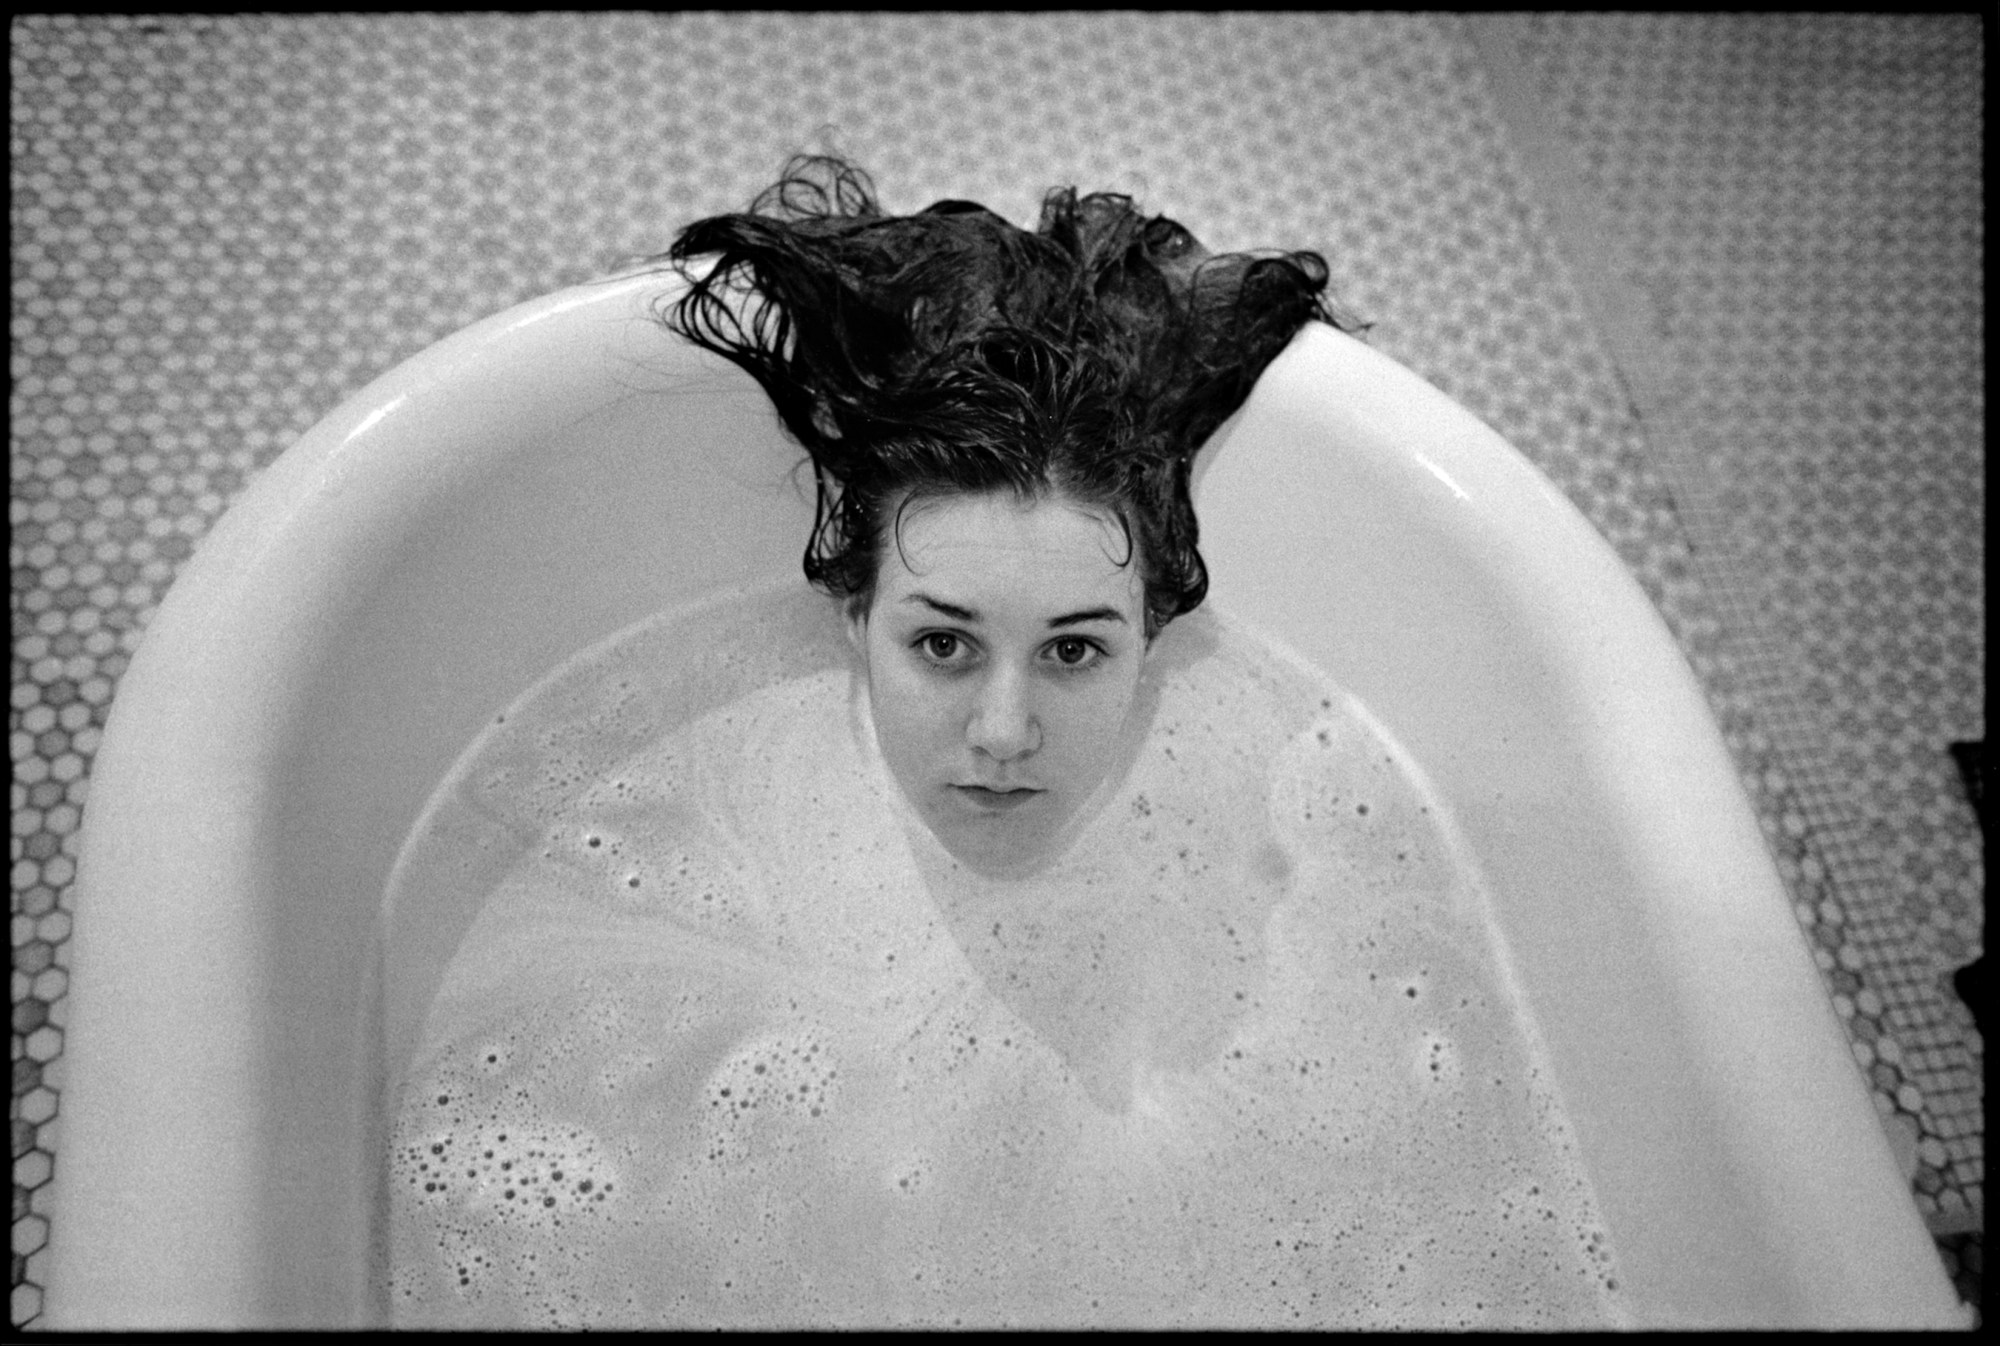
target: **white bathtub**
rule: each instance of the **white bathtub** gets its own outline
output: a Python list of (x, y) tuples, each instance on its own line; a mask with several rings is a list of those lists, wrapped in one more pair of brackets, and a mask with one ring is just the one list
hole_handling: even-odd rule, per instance
[[(471, 910), (427, 912), (392, 929), (401, 964), (429, 966), (429, 978), (377, 987), (372, 934), (390, 864), (428, 794), (480, 725), (561, 659), (645, 614), (712, 589), (796, 571), (811, 509), (787, 474), (796, 458), (754, 384), (645, 321), (660, 280), (629, 277), (527, 303), (441, 343), (366, 388), (273, 465), (218, 525), (168, 596), (122, 684), (92, 776), (74, 940), (46, 1321), (55, 1326), (334, 1326), (379, 1323), (381, 1091)], [(1516, 972), (1543, 1031), (1607, 1221), (1627, 1297), (1641, 1325), (1961, 1325), (1965, 1322), (1897, 1169), (1700, 691), (1656, 613), (1600, 537), (1522, 457), (1441, 393), (1360, 343), (1318, 327), (1302, 335), (1207, 452), (1197, 494), (1215, 602), (1278, 633), (1365, 699), (1431, 774), (1484, 868)]]

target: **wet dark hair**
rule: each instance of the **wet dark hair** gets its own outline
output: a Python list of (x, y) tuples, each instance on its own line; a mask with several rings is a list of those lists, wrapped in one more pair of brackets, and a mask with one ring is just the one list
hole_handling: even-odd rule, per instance
[(746, 211), (689, 224), (663, 258), (689, 285), (657, 315), (672, 330), (736, 363), (760, 382), (787, 430), (808, 452), (817, 482), (816, 520), (803, 557), (807, 579), (835, 596), (866, 601), (872, 594), (891, 511), (930, 495), (1010, 490), (1024, 500), (1055, 493), (1116, 514), (1142, 570), (1148, 636), (1201, 602), (1208, 586), (1189, 489), (1195, 451), (1244, 402), (1262, 371), (1307, 321), (1338, 322), (1321, 299), (1329, 271), (1316, 252), (1209, 254), (1183, 226), (1163, 216), (1144, 217), (1126, 195), (1051, 190), (1036, 230), (1028, 233), (974, 202), (944, 199), (909, 217), (884, 214), (866, 173), (835, 156), (797, 156)]

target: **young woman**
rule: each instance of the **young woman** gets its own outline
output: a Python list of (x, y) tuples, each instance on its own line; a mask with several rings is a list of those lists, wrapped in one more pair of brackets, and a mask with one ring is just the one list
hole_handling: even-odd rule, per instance
[(763, 385), (788, 432), (809, 452), (818, 487), (817, 521), (803, 558), (807, 578), (844, 602), (853, 642), (865, 662), (878, 747), (910, 804), (947, 849), (978, 871), (1003, 874), (1032, 868), (1060, 849), (1112, 773), (1151, 642), (1168, 622), (1200, 605), (1208, 585), (1189, 491), (1193, 458), (1211, 433), (1246, 400), (1259, 374), (1307, 321), (1335, 321), (1321, 299), (1328, 268), (1314, 252), (1211, 255), (1174, 220), (1141, 215), (1127, 196), (1051, 191), (1032, 233), (969, 201), (943, 200), (909, 217), (884, 214), (864, 173), (834, 158), (798, 157), (746, 213), (715, 216), (686, 228), (668, 255), (691, 282), (665, 319), (674, 330), (739, 364)]

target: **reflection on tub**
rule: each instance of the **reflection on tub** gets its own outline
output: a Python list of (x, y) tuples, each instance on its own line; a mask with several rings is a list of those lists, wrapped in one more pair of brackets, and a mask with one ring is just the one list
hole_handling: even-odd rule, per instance
[(1438, 802), (1385, 730), (1325, 676), (1212, 611), (1182, 619), (1163, 634), (1147, 667), (1144, 743), (1068, 856), (1036, 879), (984, 880), (956, 864), (914, 817), (876, 755), (865, 695), (828, 600), (792, 580), (647, 622), (570, 661), (484, 731), (432, 801), (391, 883), (395, 910), (461, 909), (467, 884), (492, 886), (415, 1045), (391, 1145), (392, 1315), (407, 1326), (1048, 1325), (1575, 1327), (1620, 1322), (1614, 1265), (1566, 1116), (1495, 942), (1482, 891)]

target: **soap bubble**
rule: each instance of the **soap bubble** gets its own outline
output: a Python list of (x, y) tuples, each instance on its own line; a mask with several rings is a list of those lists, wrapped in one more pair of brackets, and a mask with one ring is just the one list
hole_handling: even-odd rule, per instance
[(1471, 872), (1402, 751), (1353, 699), (1225, 618), (1198, 612), (1175, 626), (1213, 643), (1202, 660), (1163, 664), (1149, 745), (1066, 857), (1029, 880), (985, 880), (950, 861), (910, 820), (862, 738), (839, 622), (774, 589), (645, 623), (580, 656), (490, 725), (447, 787), (494, 819), (532, 820), (519, 856), (446, 972), (393, 1130), (390, 1194), (399, 1323), (675, 1326), (1590, 1326), (1616, 1319), (1615, 1267), (1530, 1024), (1500, 975)]

